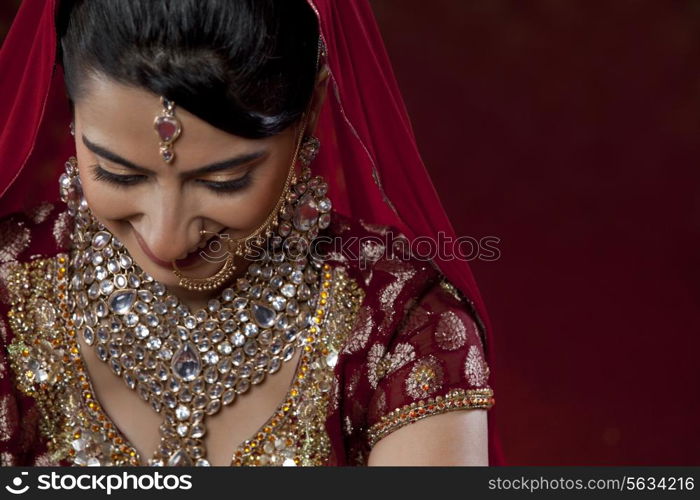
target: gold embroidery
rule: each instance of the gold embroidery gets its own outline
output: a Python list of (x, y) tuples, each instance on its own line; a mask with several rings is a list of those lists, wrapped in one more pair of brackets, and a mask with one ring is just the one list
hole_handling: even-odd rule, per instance
[(58, 466), (59, 464), (51, 458), (50, 454), (47, 452), (36, 457), (34, 461), (34, 466)]
[(385, 271), (394, 276), (395, 280), (386, 285), (379, 293), (379, 299), (382, 306), (382, 310), (386, 312), (381, 328), (385, 328), (391, 321), (396, 311), (394, 304), (400, 293), (404, 288), (407, 282), (416, 274), (416, 270), (411, 266), (396, 259), (387, 260), (383, 259), (376, 264), (375, 269)]
[(28, 214), (29, 216), (35, 224), (39, 224), (45, 221), (49, 214), (53, 211), (54, 207), (52, 203), (44, 202), (37, 206), (32, 209)]
[(461, 302), (464, 300), (460, 290), (455, 287), (452, 283), (443, 279), (440, 283), (440, 286), (457, 300), (457, 301)]
[(16, 465), (16, 461), (14, 455), (8, 452), (0, 452), (0, 466), (12, 466)]
[(326, 330), (329, 332), (325, 341), (331, 345), (336, 352), (340, 350), (357, 323), (358, 314), (366, 293), (349, 276), (345, 267), (337, 267), (334, 271), (334, 275), (331, 284), (325, 289), (321, 291), (319, 301), (321, 306), (325, 306), (327, 313), (325, 317), (327, 325)]
[(404, 366), (416, 357), (415, 348), (410, 343), (398, 343), (391, 352), (386, 354), (382, 361), (380, 376), (382, 378), (390, 374)]
[(395, 280), (388, 284), (380, 291), (379, 298), (382, 305), (382, 309), (386, 312), (387, 317), (394, 314), (393, 308), (394, 302), (403, 288), (404, 284), (401, 280)]
[(474, 345), (472, 345), (469, 350), (465, 363), (465, 375), (470, 384), (477, 387), (485, 385), (489, 374), (489, 368), (482, 355), (478, 347)]
[[(10, 277), (12, 270), (17, 263), (13, 261), (8, 263), (0, 263), (0, 300), (5, 304), (11, 304), (9, 293), (9, 285)], [(7, 342), (7, 335), (5, 334), (3, 328), (3, 339)]]
[[(66, 255), (14, 265), (9, 288), (13, 306), (8, 315), (16, 339), (8, 346), (11, 365), (17, 376), (18, 387), (26, 394), (35, 398), (42, 417), (39, 430), (48, 438), (49, 453), (40, 461), (48, 462), (66, 459), (77, 465), (137, 465), (141, 462), (137, 453), (106, 414), (96, 399), (75, 338), (76, 332), (66, 327), (68, 317), (67, 298)], [(330, 450), (330, 442), (325, 429), (325, 419), (337, 404), (337, 384), (333, 372), (339, 351), (355, 321), (364, 293), (342, 267), (332, 268), (326, 264), (318, 305), (309, 336), (304, 340), (303, 353), (293, 382), (286, 399), (256, 435), (242, 444), (232, 458), (232, 465), (321, 465), (327, 461)]]
[(348, 379), (347, 383), (345, 385), (345, 395), (346, 399), (350, 399), (354, 394), (360, 379), (361, 373), (359, 369), (356, 369)]
[(385, 251), (385, 247), (382, 243), (372, 240), (365, 240), (362, 242), (361, 255), (361, 262), (364, 263), (374, 264), (381, 258)]
[[(85, 377), (80, 378), (81, 367), (78, 349), (74, 339), (75, 331), (66, 329), (65, 321), (68, 317), (66, 302), (67, 279), (66, 270), (67, 255), (61, 254), (52, 259), (42, 259), (14, 266), (8, 284), (12, 305), (7, 315), (16, 337), (8, 347), (11, 367), (15, 373), (19, 390), (37, 400), (37, 407), (42, 416), (39, 425), (41, 433), (48, 438), (49, 459), (57, 462), (75, 454), (74, 461), (79, 462), (81, 453), (89, 449), (85, 436), (94, 432), (93, 443), (107, 431), (108, 422), (89, 420), (87, 412), (80, 405), (82, 396), (88, 397), (90, 388)], [(85, 458), (85, 464), (100, 465), (95, 457)], [(90, 401), (93, 410), (97, 403)]]
[(67, 211), (59, 214), (54, 222), (53, 231), (53, 235), (56, 242), (59, 247), (67, 248), (70, 243), (70, 237), (72, 232), (73, 220)]
[(382, 358), (384, 357), (385, 347), (382, 343), (376, 343), (371, 346), (367, 356), (367, 377), (372, 388), (376, 389), (377, 385), (383, 374)]
[(340, 252), (334, 251), (330, 251), (327, 255), (328, 259), (343, 264), (347, 264), (348, 260), (344, 254)]
[(338, 410), (340, 401), (340, 383), (337, 376), (333, 376), (332, 382), (332, 386), (329, 397), (329, 402), (328, 413), (329, 415), (333, 413)]
[(374, 325), (371, 308), (368, 306), (362, 306), (359, 311), (356, 321), (356, 326), (349, 332), (348, 337), (342, 351), (349, 354), (359, 351), (365, 348), (374, 327)]
[(461, 318), (454, 312), (448, 310), (440, 315), (440, 319), (434, 333), (435, 338), (438, 344), (442, 349), (449, 350), (454, 350), (458, 349), (464, 345), (467, 339), (467, 332), (465, 324)]
[(416, 362), (406, 379), (405, 384), (406, 391), (409, 396), (415, 399), (425, 398), (436, 392), (442, 387), (444, 377), (443, 370), (438, 359), (431, 355)]
[(22, 221), (17, 221), (13, 216), (0, 223), (0, 262), (8, 262), (16, 260), (19, 255), (28, 247), (31, 241), (31, 232)]
[(376, 269), (390, 274), (396, 278), (405, 281), (414, 275), (415, 275), (416, 271), (414, 264), (398, 258), (382, 259), (375, 265)]
[(406, 425), (430, 416), (444, 413), (450, 411), (482, 408), (487, 409), (491, 408), (495, 403), (493, 392), (490, 388), (465, 390), (461, 389), (452, 390), (446, 395), (418, 401), (398, 408), (383, 417), (368, 429), (367, 434), (368, 445), (371, 449), (381, 438)]
[(10, 429), (11, 429), (10, 422), (10, 396), (6, 395), (0, 398), (0, 442), (9, 440), (11, 438)]
[(358, 219), (361, 226), (368, 232), (373, 233), (377, 235), (382, 236), (386, 235), (389, 230), (388, 226), (371, 223), (367, 222), (362, 219)]

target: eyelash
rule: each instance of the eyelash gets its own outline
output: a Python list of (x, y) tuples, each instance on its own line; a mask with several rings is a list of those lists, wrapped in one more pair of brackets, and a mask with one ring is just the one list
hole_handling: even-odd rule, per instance
[(142, 175), (120, 175), (114, 174), (104, 169), (98, 165), (94, 165), (93, 168), (94, 180), (99, 181), (105, 181), (111, 184), (113, 184), (119, 187), (127, 187), (136, 184), (146, 177)]
[[(98, 165), (93, 165), (94, 180), (107, 182), (120, 188), (125, 188), (139, 183), (148, 177), (141, 175), (121, 175), (112, 173), (104, 169)], [(251, 181), (250, 170), (241, 178), (229, 181), (221, 182), (198, 180), (196, 181), (205, 186), (217, 194), (226, 194), (244, 190), (250, 185)]]

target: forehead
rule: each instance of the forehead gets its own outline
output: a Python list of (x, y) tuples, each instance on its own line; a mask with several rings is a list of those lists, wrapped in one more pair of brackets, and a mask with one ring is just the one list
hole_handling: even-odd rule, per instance
[[(147, 167), (161, 167), (165, 164), (159, 154), (159, 137), (154, 128), (154, 121), (163, 111), (160, 96), (141, 88), (124, 85), (110, 80), (92, 78), (83, 97), (75, 103), (75, 113), (83, 134), (90, 140), (135, 163)], [(248, 152), (270, 141), (269, 139), (253, 140), (230, 134), (211, 125), (175, 104), (175, 115), (182, 124), (182, 133), (173, 146), (177, 160), (171, 165), (177, 170), (184, 170), (235, 154)]]

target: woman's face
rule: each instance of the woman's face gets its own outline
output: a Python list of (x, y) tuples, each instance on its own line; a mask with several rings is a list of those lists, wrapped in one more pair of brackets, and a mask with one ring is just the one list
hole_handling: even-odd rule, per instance
[[(200, 229), (227, 235), (231, 239), (246, 237), (262, 224), (279, 201), (292, 161), (301, 126), (295, 125), (273, 137), (252, 140), (232, 135), (212, 126), (176, 105), (175, 114), (182, 124), (182, 133), (173, 146), (175, 158), (171, 164), (165, 163), (159, 154), (159, 138), (153, 127), (154, 120), (162, 111), (159, 97), (145, 90), (126, 86), (112, 81), (94, 79), (83, 97), (75, 103), (75, 135), (79, 174), (86, 199), (94, 216), (122, 241), (137, 264), (159, 281), (181, 295), (189, 293), (177, 286), (178, 278), (172, 273), (174, 260), (186, 276), (199, 278), (211, 276), (221, 269), (225, 248), (212, 242), (220, 237), (209, 234), (200, 237)], [(308, 131), (313, 130), (324, 92), (316, 93), (312, 104)], [(237, 266), (241, 272), (248, 265), (237, 257)], [(207, 257), (200, 256), (204, 247)]]

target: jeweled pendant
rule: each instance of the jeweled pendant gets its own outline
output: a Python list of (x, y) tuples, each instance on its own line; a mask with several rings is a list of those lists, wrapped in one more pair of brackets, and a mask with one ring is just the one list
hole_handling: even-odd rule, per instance
[(194, 465), (191, 458), (189, 456), (182, 448), (173, 453), (170, 457), (167, 464), (169, 466), (192, 466)]
[(155, 126), (156, 130), (162, 142), (168, 143), (172, 142), (178, 138), (181, 132), (181, 126), (179, 120), (172, 116), (160, 116), (156, 118)]
[(169, 146), (165, 146), (160, 148), (160, 154), (162, 158), (166, 163), (170, 163), (173, 161), (174, 157), (174, 153), (171, 147)]
[(197, 378), (202, 369), (201, 360), (196, 348), (189, 342), (187, 342), (179, 348), (173, 357), (171, 363), (171, 367), (174, 373), (180, 378), (185, 381), (191, 381)]
[(172, 148), (173, 143), (177, 140), (181, 133), (182, 129), (182, 125), (179, 119), (175, 116), (174, 112), (175, 106), (174, 102), (169, 100), (161, 96), (161, 103), (163, 107), (162, 113), (154, 119), (154, 128), (160, 140), (159, 148), (159, 152), (163, 160), (169, 164), (173, 161), (175, 154)]
[(100, 231), (94, 235), (91, 243), (93, 248), (97, 250), (101, 250), (107, 246), (111, 238), (111, 234), (105, 231)]
[(251, 308), (253, 316), (256, 322), (260, 327), (265, 328), (271, 328), (274, 324), (276, 315), (274, 310), (270, 308), (257, 303), (253, 303)]
[(135, 290), (129, 289), (124, 290), (119, 290), (112, 293), (108, 300), (109, 307), (114, 313), (122, 315), (127, 314), (131, 309), (136, 299), (136, 294)]

